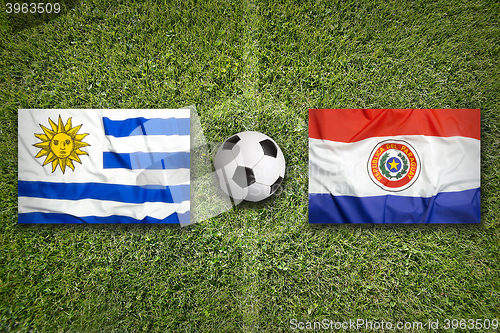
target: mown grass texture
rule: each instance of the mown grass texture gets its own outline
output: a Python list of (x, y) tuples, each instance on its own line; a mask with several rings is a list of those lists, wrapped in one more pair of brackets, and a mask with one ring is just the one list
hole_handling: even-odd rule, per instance
[[(1, 175), (0, 330), (5, 331), (75, 332), (166, 332), (199, 331), (234, 332), (289, 331), (289, 320), (343, 320), (362, 318), (387, 321), (456, 318), (500, 318), (499, 218), (500, 156), (499, 4), (493, 1), (347, 1), (204, 1), (90, 1), (70, 4), (65, 14), (21, 29), (3, 14), (0, 50), (1, 73), (0, 160)], [(244, 203), (226, 213), (190, 227), (164, 226), (59, 225), (17, 226), (17, 108), (177, 108), (195, 104), (208, 142), (219, 142), (242, 130), (258, 130), (274, 138), (283, 150), (288, 166), (285, 182), (276, 196), (257, 204)], [(311, 226), (307, 224), (307, 110), (311, 108), (480, 108), (482, 113), (482, 224), (478, 226)]]

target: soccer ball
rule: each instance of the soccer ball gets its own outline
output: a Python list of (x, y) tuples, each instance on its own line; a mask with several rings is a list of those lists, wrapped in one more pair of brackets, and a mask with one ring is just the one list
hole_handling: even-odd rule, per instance
[(285, 161), (283, 153), (277, 144), (269, 137), (261, 133), (252, 131), (245, 131), (232, 136), (223, 143), (219, 148), (215, 157), (214, 162), (215, 169), (221, 189), (228, 195), (236, 200), (243, 200), (255, 202), (260, 201), (268, 197), (275, 192), (282, 182), (285, 174)]

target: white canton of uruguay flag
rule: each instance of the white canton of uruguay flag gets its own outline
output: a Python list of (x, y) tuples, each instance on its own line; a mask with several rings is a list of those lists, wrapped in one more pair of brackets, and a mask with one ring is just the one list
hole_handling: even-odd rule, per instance
[(189, 223), (190, 215), (190, 109), (149, 110), (63, 109), (21, 109), (18, 118), (18, 223)]

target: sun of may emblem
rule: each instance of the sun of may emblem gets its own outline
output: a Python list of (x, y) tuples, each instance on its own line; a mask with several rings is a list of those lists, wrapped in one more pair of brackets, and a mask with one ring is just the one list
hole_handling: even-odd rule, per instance
[(386, 140), (376, 145), (371, 154), (368, 161), (368, 172), (370, 177), (375, 184), (387, 191), (395, 192), (404, 190), (411, 186), (417, 179), (421, 170), (421, 166), (420, 159), (415, 149), (407, 142), (400, 140)]
[(89, 133), (77, 134), (77, 133), (83, 125), (72, 127), (71, 118), (68, 118), (65, 126), (59, 114), (58, 125), (49, 118), (48, 121), (51, 127), (51, 130), (40, 124), (41, 129), (43, 130), (44, 134), (33, 134), (39, 139), (43, 141), (32, 145), (41, 149), (35, 157), (38, 158), (43, 156), (47, 156), (42, 166), (46, 165), (52, 161), (52, 173), (54, 173), (58, 165), (64, 174), (67, 166), (71, 168), (74, 172), (75, 168), (72, 161), (75, 161), (81, 164), (82, 163), (78, 155), (88, 155), (87, 152), (80, 150), (80, 148), (91, 145), (82, 141)]

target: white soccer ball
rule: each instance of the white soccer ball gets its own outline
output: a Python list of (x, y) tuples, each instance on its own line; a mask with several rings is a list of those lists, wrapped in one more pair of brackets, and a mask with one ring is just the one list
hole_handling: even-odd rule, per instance
[(278, 188), (282, 182), (285, 174), (285, 161), (284, 156), (281, 150), (274, 140), (267, 136), (261, 133), (252, 131), (245, 131), (232, 136), (223, 143), (219, 148), (215, 157), (214, 162), (215, 169), (221, 189), (231, 197), (236, 200), (243, 200), (255, 202), (265, 199), (274, 193)]

